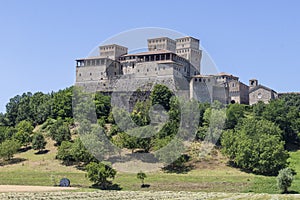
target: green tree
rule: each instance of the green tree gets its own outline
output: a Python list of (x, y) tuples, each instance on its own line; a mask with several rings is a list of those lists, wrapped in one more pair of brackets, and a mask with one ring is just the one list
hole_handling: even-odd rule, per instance
[(18, 110), (16, 119), (16, 123), (18, 123), (25, 120), (28, 121), (32, 121), (33, 115), (32, 111), (30, 107), (30, 100), (32, 96), (32, 93), (28, 92), (29, 93), (23, 93), (21, 97), (20, 102), (18, 104)]
[(112, 138), (112, 142), (120, 148), (123, 148), (132, 149), (132, 154), (137, 147), (138, 149), (137, 138), (128, 134), (124, 132), (121, 132)]
[(0, 126), (8, 126), (9, 124), (9, 122), (5, 114), (1, 113), (0, 114)]
[(299, 119), (300, 115), (299, 113), (299, 109), (295, 109), (291, 106), (287, 105), (284, 99), (278, 99), (272, 101), (267, 105), (262, 114), (263, 118), (269, 121), (271, 121), (278, 125), (283, 132), (282, 133), (283, 139), (286, 143), (286, 144), (290, 143), (294, 143), (297, 139), (299, 130), (294, 130), (298, 125), (296, 124), (300, 121), (296, 119)]
[(219, 145), (219, 141), (220, 137), (225, 125), (226, 121), (226, 113), (225, 109), (221, 107), (218, 103), (214, 103), (217, 105), (213, 106), (206, 109), (203, 115), (203, 126), (198, 128), (196, 135), (198, 139), (203, 140)]
[(56, 144), (59, 145), (63, 142), (61, 141), (67, 141), (71, 139), (71, 135), (70, 130), (68, 124), (63, 121), (64, 120), (59, 119), (52, 125), (51, 126), (49, 130), (51, 138), (56, 141)]
[(62, 160), (66, 165), (70, 165), (72, 162), (76, 162), (78, 164), (82, 163), (87, 164), (95, 159), (91, 154), (85, 147), (79, 137), (74, 140), (74, 142), (65, 141), (64, 140), (58, 148), (58, 150), (56, 158)]
[(266, 105), (263, 101), (259, 101), (258, 103), (253, 105), (253, 112), (255, 117), (260, 118), (263, 116), (263, 113), (266, 107)]
[(19, 141), (21, 145), (27, 146), (32, 140), (31, 135), (33, 132), (34, 127), (33, 126), (31, 122), (24, 120), (19, 123), (18, 123), (16, 127), (17, 131), (17, 132), (14, 136), (15, 139)]
[(281, 170), (280, 170), (278, 175), (277, 178), (277, 185), (280, 190), (282, 190), (283, 193), (287, 193), (288, 192), (288, 188), (291, 186), (294, 176), (293, 171), (289, 168), (285, 168)]
[(137, 177), (140, 181), (141, 179), (142, 185), (143, 187), (144, 185), (144, 179), (148, 177), (147, 176), (144, 172), (141, 171), (137, 173)]
[(52, 99), (51, 100), (51, 117), (55, 119), (60, 118), (64, 119), (73, 117), (72, 104), (73, 91), (73, 87), (70, 87), (63, 90), (58, 90), (60, 91), (51, 94)]
[(62, 141), (61, 145), (58, 147), (58, 151), (56, 157), (57, 159), (62, 160), (64, 164), (69, 165), (73, 161), (75, 161), (73, 156), (72, 153), (72, 143), (68, 141)]
[(140, 126), (144, 126), (149, 124), (150, 122), (150, 118), (148, 112), (149, 114), (150, 102), (148, 101), (144, 102), (142, 101), (138, 101), (135, 105), (133, 110), (131, 114), (131, 117), (133, 121), (134, 121), (136, 125)]
[(71, 154), (74, 161), (78, 162), (82, 162), (86, 164), (87, 164), (92, 161), (95, 160), (94, 156), (89, 152), (83, 144), (80, 138), (76, 138), (73, 143), (70, 150), (70, 154)]
[(90, 181), (94, 182), (96, 186), (100, 186), (100, 188), (105, 189), (109, 188), (108, 187), (111, 183), (112, 182), (108, 180), (110, 179), (114, 179), (116, 174), (117, 173), (115, 169), (114, 169), (110, 166), (102, 163), (90, 162), (86, 167), (87, 173), (87, 177), (88, 177)]
[(16, 97), (11, 98), (7, 104), (6, 105), (6, 114), (5, 114), (8, 120), (9, 125), (14, 126), (16, 124), (16, 120), (18, 115), (18, 111), (19, 103), (21, 99), (21, 96), (19, 95), (14, 96)]
[(32, 115), (32, 120), (34, 124), (35, 125), (44, 123), (50, 115), (51, 113), (51, 96), (48, 94), (44, 94), (41, 92), (36, 92), (30, 99), (30, 108)]
[(17, 151), (20, 147), (20, 143), (18, 141), (12, 140), (6, 140), (0, 144), (0, 158), (1, 158), (5, 160), (9, 160), (13, 158), (13, 156)]
[(287, 159), (289, 155), (284, 149), (284, 141), (282, 141), (281, 130), (273, 123), (265, 120), (245, 119), (233, 130), (228, 130), (223, 133), (221, 143), (223, 148), (222, 150), (231, 160), (236, 166), (246, 170), (249, 170), (255, 173), (269, 175), (273, 175), (277, 174), (280, 169), (284, 168), (287, 164)]
[(225, 129), (233, 129), (238, 123), (243, 117), (244, 119), (245, 105), (239, 104), (230, 104), (226, 110), (226, 116)]
[(34, 134), (32, 141), (32, 146), (34, 150), (38, 150), (40, 153), (44, 148), (45, 150), (45, 147), (47, 143), (45, 140), (44, 135), (40, 133), (36, 133), (38, 134)]
[(152, 105), (156, 105), (157, 104), (162, 106), (168, 111), (170, 108), (170, 100), (173, 95), (172, 91), (170, 91), (168, 87), (164, 85), (158, 84), (156, 84), (153, 89), (150, 95), (150, 98), (152, 102)]
[(99, 92), (98, 91), (95, 95), (95, 99), (94, 101), (96, 109), (96, 114), (98, 119), (102, 117), (107, 121), (107, 119), (109, 115), (111, 107), (111, 97), (107, 95), (105, 95)]

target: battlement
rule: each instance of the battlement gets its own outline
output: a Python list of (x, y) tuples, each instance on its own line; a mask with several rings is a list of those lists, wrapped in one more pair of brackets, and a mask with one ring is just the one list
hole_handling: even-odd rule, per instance
[(200, 45), (200, 40), (197, 39), (189, 36), (185, 37), (176, 39), (176, 49), (189, 48), (191, 48), (195, 50), (198, 50)]
[(99, 47), (100, 56), (103, 57), (109, 58), (115, 60), (116, 60), (121, 56), (128, 53), (128, 48), (126, 47), (115, 44), (110, 44), (112, 45), (104, 45)]
[(175, 53), (176, 45), (176, 41), (171, 39), (167, 37), (161, 37), (157, 38), (154, 38), (146, 40), (148, 41), (148, 51), (165, 50), (170, 51), (174, 53)]

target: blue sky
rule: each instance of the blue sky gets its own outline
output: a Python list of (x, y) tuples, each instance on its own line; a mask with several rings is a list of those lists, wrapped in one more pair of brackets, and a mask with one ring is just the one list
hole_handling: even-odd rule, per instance
[(210, 55), (220, 71), (224, 71), (239, 76), (243, 82), (248, 83), (248, 79), (257, 78), (263, 84), (270, 87), (279, 92), (292, 91), (300, 91), (297, 82), (300, 70), (299, 48), (300, 44), (300, 1), (294, 0), (283, 1), (270, 0), (234, 1), (230, 0), (222, 1), (194, 1), (190, 0), (180, 1), (162, 1), (158, 0), (146, 1), (91, 1), (67, 0), (63, 1), (51, 0), (37, 1), (30, 0), (24, 1), (8, 0), (1, 3), (0, 22), (0, 58), (1, 62), (0, 97), (0, 112), (5, 111), (5, 105), (11, 97), (28, 91), (35, 92), (39, 91), (46, 92), (55, 91), (73, 85), (75, 80), (75, 59), (84, 57), (97, 45), (111, 36), (130, 29), (145, 27), (161, 27), (175, 30), (200, 39), (202, 45)]

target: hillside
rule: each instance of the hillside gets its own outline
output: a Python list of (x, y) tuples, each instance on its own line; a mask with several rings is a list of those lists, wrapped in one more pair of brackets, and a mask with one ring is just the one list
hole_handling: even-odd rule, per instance
[[(142, 190), (157, 191), (170, 191), (225, 192), (255, 192), (278, 193), (275, 177), (268, 177), (255, 175), (246, 173), (226, 165), (226, 161), (216, 149), (217, 156), (209, 156), (205, 159), (197, 162), (193, 161), (187, 164), (193, 167), (185, 173), (167, 173), (162, 171), (154, 173), (147, 173), (148, 178), (144, 181), (151, 186)], [(34, 154), (37, 152), (33, 149), (16, 154), (12, 162), (4, 164), (0, 168), (0, 185), (29, 185), (52, 186), (58, 183), (61, 178), (66, 177), (71, 180), (71, 185), (82, 189), (89, 188), (92, 184), (85, 176), (86, 172), (78, 169), (74, 166), (66, 166), (62, 164), (60, 160), (55, 159), (57, 148), (52, 140), (48, 138), (46, 147), (47, 153), (43, 154)], [(114, 182), (123, 190), (141, 190), (140, 181), (136, 179), (136, 174), (118, 172)], [(295, 160), (300, 154), (297, 152), (293, 158)], [(292, 187), (298, 189), (298, 187)]]

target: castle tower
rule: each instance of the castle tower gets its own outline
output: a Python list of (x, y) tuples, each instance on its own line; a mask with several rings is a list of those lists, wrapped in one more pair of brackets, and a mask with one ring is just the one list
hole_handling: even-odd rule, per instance
[(199, 40), (192, 37), (183, 37), (185, 38), (180, 38), (176, 39), (176, 54), (188, 60), (194, 67), (200, 71), (200, 64), (202, 56), (202, 52), (199, 48)]
[(170, 51), (174, 53), (175, 53), (176, 46), (176, 42), (173, 40), (167, 37), (159, 37), (161, 38), (156, 38), (148, 39), (148, 51), (165, 50)]
[(126, 47), (114, 44), (110, 44), (112, 45), (104, 45), (99, 47), (100, 52), (100, 56), (105, 58), (109, 58), (113, 60), (118, 60), (119, 57), (123, 55), (128, 53), (128, 48), (126, 48)]

